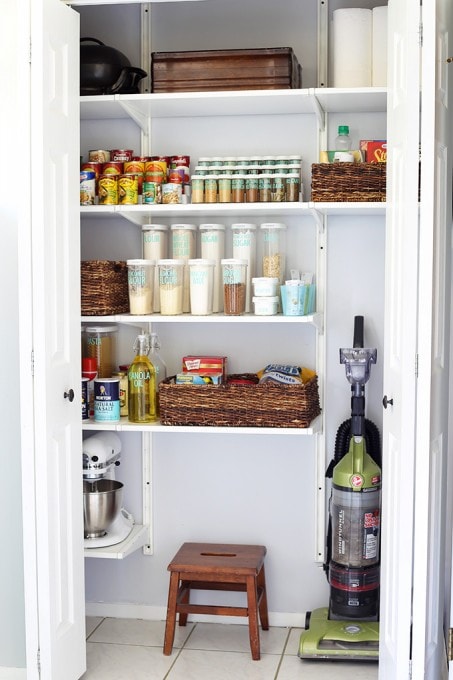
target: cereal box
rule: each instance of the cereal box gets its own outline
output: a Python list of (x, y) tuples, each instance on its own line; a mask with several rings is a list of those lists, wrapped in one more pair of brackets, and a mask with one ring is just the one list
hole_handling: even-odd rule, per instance
[(381, 163), (387, 161), (387, 144), (386, 140), (360, 140), (360, 148), (365, 162), (372, 163)]

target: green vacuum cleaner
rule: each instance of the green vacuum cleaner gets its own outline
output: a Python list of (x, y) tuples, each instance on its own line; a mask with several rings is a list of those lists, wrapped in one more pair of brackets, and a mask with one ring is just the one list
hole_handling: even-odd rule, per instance
[(379, 579), (381, 475), (381, 451), (379, 431), (375, 425), (365, 417), (365, 385), (370, 376), (371, 364), (376, 364), (377, 350), (363, 347), (363, 316), (355, 316), (353, 349), (340, 349), (340, 363), (345, 365), (347, 379), (351, 385), (351, 418), (341, 423), (336, 436), (334, 457), (325, 474), (332, 480), (324, 569), (330, 586), (330, 605), (307, 613), (305, 628), (300, 637), (299, 655), (300, 659), (348, 659), (377, 660), (379, 644)]

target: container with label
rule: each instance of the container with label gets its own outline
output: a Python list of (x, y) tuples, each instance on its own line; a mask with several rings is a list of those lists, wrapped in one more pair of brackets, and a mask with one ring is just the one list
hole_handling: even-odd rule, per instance
[(286, 261), (285, 257), (286, 251), (286, 225), (282, 223), (264, 223), (260, 225), (262, 240), (262, 249), (263, 253), (262, 266), (262, 273), (264, 277), (274, 277), (278, 278), (280, 285), (285, 281), (285, 269)]
[(138, 174), (123, 174), (118, 176), (118, 201), (120, 205), (134, 205), (138, 204)]
[(110, 150), (89, 150), (88, 155), (89, 161), (104, 163), (110, 161), (111, 155)]
[(221, 261), (225, 256), (225, 224), (205, 223), (199, 226), (200, 234), (201, 257), (207, 259), (212, 259), (215, 263), (213, 275), (213, 294), (212, 311), (215, 313), (221, 312), (223, 308), (222, 274), (221, 265)]
[(128, 381), (127, 370), (120, 370), (113, 372), (112, 377), (119, 378), (119, 387), (120, 409), (120, 417), (128, 416)]
[(245, 186), (246, 174), (234, 174), (232, 177), (232, 182), (231, 199), (233, 203), (238, 203), (245, 202)]
[(128, 276), (129, 310), (132, 315), (144, 315), (151, 314), (153, 310), (153, 292), (154, 278), (155, 260), (138, 259), (127, 260)]
[(197, 175), (192, 177), (191, 184), (191, 199), (192, 203), (204, 203), (204, 189), (205, 175)]
[(95, 201), (96, 187), (96, 174), (94, 170), (81, 170), (80, 173), (80, 205), (94, 205)]
[[(168, 258), (168, 226), (161, 224), (146, 224), (142, 226), (143, 242), (143, 259), (159, 261), (157, 260)], [(153, 312), (160, 312), (159, 274), (158, 269), (156, 265), (154, 272), (153, 299)]]
[(227, 315), (241, 315), (245, 312), (246, 292), (247, 261), (243, 259), (238, 259), (233, 258), (229, 259), (223, 259), (221, 263), (222, 267), (222, 272), (224, 299), (224, 313)]
[(115, 325), (107, 325), (105, 326), (88, 326), (85, 328), (86, 350), (86, 356), (91, 357), (96, 359), (98, 378), (110, 378), (116, 364), (116, 342), (118, 327)]
[(191, 259), (188, 263), (189, 267), (190, 287), (190, 300), (191, 314), (196, 315), (208, 315), (212, 313), (213, 309), (213, 280), (215, 261), (211, 259), (201, 259)]
[(133, 150), (127, 149), (115, 149), (110, 151), (110, 160), (118, 162), (127, 162), (131, 160), (133, 156)]
[(116, 422), (120, 420), (119, 378), (111, 378), (96, 378), (94, 382), (94, 420), (97, 422)]
[(188, 264), (188, 260), (196, 258), (196, 238), (197, 226), (194, 224), (180, 223), (171, 225), (172, 254), (172, 258), (183, 261), (184, 265), (183, 274), (183, 312), (190, 312), (190, 285)]
[(160, 302), (160, 310), (162, 315), (177, 315), (183, 313), (183, 279), (185, 264), (184, 260), (170, 259), (163, 259), (158, 261)]
[(98, 200), (100, 205), (114, 205), (118, 204), (118, 176), (111, 174), (100, 174), (98, 181)]
[(133, 361), (129, 367), (128, 374), (128, 420), (135, 423), (150, 423), (156, 421), (157, 417), (156, 386), (155, 384), (156, 380), (155, 370), (148, 356), (150, 349), (149, 335), (145, 334), (139, 334), (135, 342), (134, 347), (136, 354)]
[(254, 311), (255, 315), (261, 315), (265, 316), (272, 315), (276, 315), (278, 310), (278, 306), (279, 300), (278, 296), (273, 296), (269, 297), (265, 296), (259, 296), (257, 297), (253, 297)]
[(94, 379), (98, 377), (97, 370), (97, 361), (95, 357), (82, 357), (82, 378), (87, 380), (88, 415), (90, 417), (94, 417)]
[(248, 223), (237, 223), (232, 224), (233, 244), (233, 258), (242, 259), (246, 260), (247, 264), (246, 291), (245, 311), (250, 313), (251, 309), (252, 286), (251, 281), (256, 273), (256, 231), (257, 225)]

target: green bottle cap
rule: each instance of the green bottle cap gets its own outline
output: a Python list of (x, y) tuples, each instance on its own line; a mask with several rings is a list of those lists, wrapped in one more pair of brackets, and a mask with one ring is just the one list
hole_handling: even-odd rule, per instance
[(338, 134), (341, 135), (349, 135), (349, 126), (345, 125), (340, 125), (338, 128)]

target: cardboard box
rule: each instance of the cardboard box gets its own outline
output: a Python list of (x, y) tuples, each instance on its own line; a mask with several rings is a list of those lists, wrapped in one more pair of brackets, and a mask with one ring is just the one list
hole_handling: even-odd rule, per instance
[(386, 140), (360, 140), (360, 148), (365, 162), (372, 163), (383, 163), (387, 161), (387, 144)]
[(227, 370), (227, 357), (200, 355), (188, 355), (182, 358), (182, 371), (186, 372), (204, 374), (220, 373), (226, 376)]
[(223, 380), (223, 373), (210, 373), (208, 374), (184, 372), (176, 374), (176, 384), (193, 385), (218, 385), (222, 384)]

